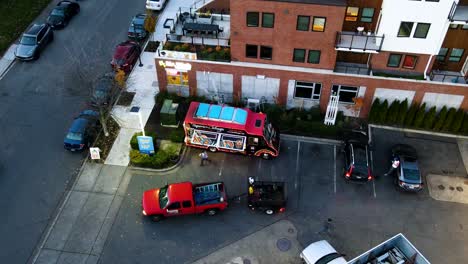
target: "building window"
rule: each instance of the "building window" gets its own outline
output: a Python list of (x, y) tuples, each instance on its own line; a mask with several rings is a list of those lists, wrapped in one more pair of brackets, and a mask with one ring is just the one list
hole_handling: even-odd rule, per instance
[(448, 48), (441, 48), (439, 51), (439, 52), (436, 58), (437, 61), (445, 61), (446, 57), (446, 56), (448, 53)]
[(251, 58), (257, 58), (258, 54), (258, 46), (256, 45), (251, 45), (247, 44), (246, 47), (246, 57)]
[(400, 65), (401, 60), (402, 56), (403, 55), (397, 54), (390, 54), (387, 64), (388, 67), (397, 67), (397, 69)]
[(305, 62), (305, 51), (306, 53), (305, 49), (294, 49), (293, 60), (295, 62)]
[(358, 87), (349, 86), (339, 85), (333, 85), (332, 88), (332, 93), (338, 95), (339, 95), (339, 102), (344, 103), (354, 103), (353, 98), (356, 98), (358, 93)]
[(274, 14), (272, 13), (262, 13), (262, 27), (269, 28), (273, 28), (274, 26)]
[(417, 23), (417, 24), (414, 35), (412, 36), (415, 38), (426, 38), (431, 24), (427, 23)]
[(247, 12), (247, 26), (250, 27), (258, 27), (259, 25), (259, 13), (257, 12)]
[(449, 61), (452, 62), (460, 62), (461, 59), (463, 55), (464, 51), (464, 49), (454, 48), (452, 48), (449, 58)]
[(413, 26), (414, 23), (412, 22), (401, 22), (401, 24), (398, 33), (398, 37), (409, 37), (411, 33)]
[(361, 18), (361, 22), (367, 22), (371, 23), (374, 15), (374, 8), (363, 8), (362, 11)]
[(317, 50), (309, 50), (308, 55), (308, 63), (317, 64), (321, 61), (320, 60), (321, 51)]
[(346, 12), (345, 22), (346, 21), (357, 21), (358, 14), (359, 12), (359, 8), (357, 7), (347, 7)]
[(406, 55), (403, 61), (402, 68), (410, 69), (414, 69), (416, 65), (417, 60), (418, 56)]
[(449, 28), (452, 29), (457, 29), (458, 28), (458, 24), (450, 24)]
[(188, 84), (188, 73), (186, 72), (179, 72), (178, 70), (170, 68), (166, 68), (166, 72), (167, 84), (170, 85), (178, 85), (187, 86)]
[(309, 31), (310, 17), (308, 16), (298, 16), (297, 21), (297, 27), (296, 29), (300, 31)]
[(262, 59), (266, 59), (271, 60), (272, 58), (272, 47), (262, 46), (260, 48), (260, 58)]
[(300, 81), (296, 81), (295, 84), (294, 98), (306, 99), (315, 100), (319, 100), (321, 91), (322, 85), (321, 83), (306, 82)]
[(314, 17), (313, 20), (312, 31), (323, 32), (324, 32), (325, 29), (326, 19), (325, 17)]

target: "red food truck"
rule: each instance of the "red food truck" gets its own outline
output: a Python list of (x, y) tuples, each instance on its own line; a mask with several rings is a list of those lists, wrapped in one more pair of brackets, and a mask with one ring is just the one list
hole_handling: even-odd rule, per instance
[(259, 156), (265, 159), (269, 159), (278, 156), (279, 152), (280, 140), (279, 131), (268, 120), (266, 114), (254, 112), (248, 109), (232, 107), (225, 105), (220, 105), (192, 102), (189, 108), (184, 122), (185, 138), (185, 144), (189, 146), (204, 148), (212, 152), (221, 151), (246, 154), (249, 155)]

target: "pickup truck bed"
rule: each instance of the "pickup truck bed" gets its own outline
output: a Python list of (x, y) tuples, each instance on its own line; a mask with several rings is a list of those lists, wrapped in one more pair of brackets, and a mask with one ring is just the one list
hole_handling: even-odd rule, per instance
[(277, 211), (285, 207), (286, 203), (285, 187), (283, 182), (273, 182), (259, 181), (255, 181), (253, 184), (249, 185), (248, 198), (248, 204), (251, 209), (258, 208), (262, 210), (272, 210)]
[(195, 193), (194, 197), (196, 205), (203, 205), (219, 203), (221, 198), (224, 197), (224, 185), (221, 183), (212, 183), (208, 184), (200, 185), (195, 186)]

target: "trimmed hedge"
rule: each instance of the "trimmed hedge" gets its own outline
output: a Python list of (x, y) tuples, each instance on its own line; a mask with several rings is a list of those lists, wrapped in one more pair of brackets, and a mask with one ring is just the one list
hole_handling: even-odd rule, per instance
[[(133, 150), (135, 150), (139, 151), (138, 141), (137, 140), (137, 136), (142, 136), (142, 132), (138, 132), (133, 135), (130, 141), (130, 145)], [(153, 138), (153, 142), (156, 151), (156, 134), (153, 132), (146, 132), (145, 130), (145, 135), (147, 136), (151, 136)]]
[(434, 106), (432, 107), (431, 107), (429, 111), (428, 111), (424, 117), (423, 126), (424, 129), (429, 130), (433, 128), (435, 119), (436, 117), (436, 107)]
[(449, 131), (453, 121), (456, 113), (456, 109), (452, 107), (453, 108), (450, 108), (447, 114), (447, 116), (445, 120), (444, 125), (442, 127), (442, 131), (444, 131), (448, 132)]
[(399, 112), (400, 106), (400, 102), (396, 100), (394, 100), (391, 104), (388, 110), (385, 122), (387, 124), (395, 124), (397, 120), (397, 117)]
[(408, 112), (408, 100), (406, 99), (403, 101), (402, 101), (400, 105), (396, 124), (400, 126), (403, 126)]
[(423, 123), (424, 118), (426, 113), (426, 105), (424, 102), (420, 107), (418, 111), (417, 111), (413, 122), (413, 126), (417, 128), (421, 128)]
[(466, 114), (465, 112), (463, 123), (461, 129), (461, 131), (460, 132), (464, 134), (468, 134), (468, 111)]
[(415, 117), (416, 113), (417, 113), (419, 108), (418, 105), (414, 104), (412, 104), (406, 116), (404, 124), (407, 127), (409, 127), (413, 125), (413, 121)]
[(456, 113), (452, 124), (450, 128), (450, 132), (454, 133), (458, 133), (463, 123), (464, 113), (465, 112), (461, 109), (459, 109)]
[(439, 112), (439, 113), (436, 118), (436, 121), (433, 128), (434, 131), (440, 131), (445, 121), (447, 114), (448, 111), (446, 106), (444, 106)]
[(373, 103), (370, 110), (368, 120), (372, 123), (376, 122), (378, 112), (380, 111), (380, 104), (381, 106), (380, 99), (378, 98), (376, 98)]
[(388, 111), (388, 102), (389, 101), (385, 100), (384, 101), (380, 106), (379, 113), (378, 111), (376, 122), (380, 124), (381, 124), (385, 123)]

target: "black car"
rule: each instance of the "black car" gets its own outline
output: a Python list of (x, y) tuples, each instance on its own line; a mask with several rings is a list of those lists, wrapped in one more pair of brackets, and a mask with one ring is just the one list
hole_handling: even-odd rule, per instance
[(412, 147), (408, 145), (404, 144), (398, 144), (392, 147), (392, 154), (394, 158), (398, 158), (400, 162), (400, 166), (396, 169), (397, 173), (397, 177), (395, 177), (395, 182), (397, 186), (403, 190), (413, 192), (417, 192), (423, 189), (423, 183), (418, 161), (417, 154), (416, 150)]
[(373, 179), (372, 173), (370, 165), (370, 156), (369, 147), (367, 143), (362, 141), (356, 140), (348, 140), (345, 144), (343, 151), (345, 156), (345, 161), (344, 176), (346, 180), (350, 180), (360, 182), (367, 182)]
[(54, 37), (53, 32), (49, 25), (45, 24), (34, 24), (23, 34), (18, 45), (17, 46), (15, 52), (15, 57), (20, 60), (24, 60), (25, 61), (38, 59), (40, 56), (40, 54), (47, 44), (53, 41)]
[(114, 74), (109, 73), (100, 77), (96, 82), (94, 86), (90, 102), (92, 106), (99, 106), (112, 104), (118, 94), (118, 88), (114, 78)]
[(137, 15), (133, 17), (130, 25), (128, 31), (128, 38), (133, 39), (139, 40), (143, 39), (148, 35), (148, 31), (146, 31), (144, 27), (144, 23), (146, 18), (146, 14), (137, 14)]
[(90, 145), (96, 137), (99, 129), (99, 114), (92, 110), (86, 110), (82, 112), (75, 118), (64, 139), (64, 148), (71, 151), (82, 151), (85, 147), (89, 147)]
[(77, 15), (80, 11), (80, 7), (78, 3), (65, 0), (66, 1), (60, 1), (57, 5), (51, 12), (47, 19), (47, 23), (54, 29), (58, 29), (63, 28), (67, 25), (73, 16)]

